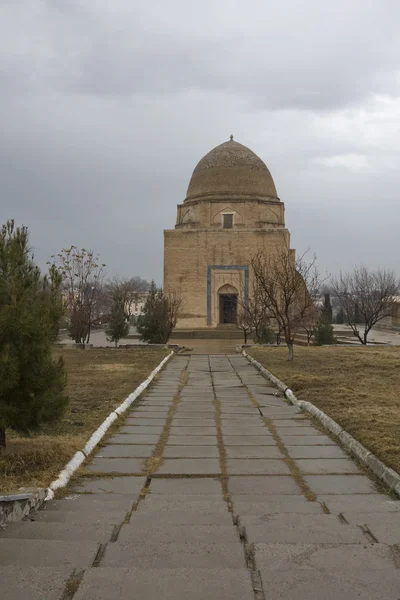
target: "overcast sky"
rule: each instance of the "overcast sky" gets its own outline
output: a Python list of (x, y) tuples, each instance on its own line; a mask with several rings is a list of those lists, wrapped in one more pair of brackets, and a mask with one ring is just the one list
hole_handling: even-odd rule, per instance
[(317, 254), (321, 268), (335, 274), (357, 263), (394, 268), (400, 275), (399, 253), (400, 197), (400, 2), (396, 0), (206, 0), (199, 2), (181, 0), (0, 0), (0, 146), (1, 222), (12, 217), (29, 227), (37, 260), (43, 267), (51, 255), (72, 244), (97, 250), (111, 275), (147, 277), (162, 281), (163, 229), (175, 226), (176, 205), (183, 201), (193, 168), (204, 154), (234, 134), (235, 139), (254, 150), (268, 165), (285, 208), (293, 246), (300, 252), (309, 247)]

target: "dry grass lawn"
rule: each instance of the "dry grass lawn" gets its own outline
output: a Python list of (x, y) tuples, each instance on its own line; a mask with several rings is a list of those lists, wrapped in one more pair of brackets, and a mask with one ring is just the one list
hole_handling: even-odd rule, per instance
[(400, 473), (400, 347), (340, 347), (336, 346), (314, 347), (303, 347), (295, 346), (295, 360), (291, 362), (287, 359), (288, 353), (286, 347), (274, 348), (258, 348), (248, 349), (250, 354), (277, 377), (286, 383), (299, 399), (308, 400), (325, 412), (389, 466)]
[(114, 349), (94, 348), (89, 350), (61, 349), (54, 350), (55, 357), (63, 356), (68, 377), (67, 391), (70, 401), (64, 417), (57, 423), (45, 426), (39, 433), (27, 438), (22, 438), (12, 431), (7, 431), (7, 449), (0, 454), (0, 494), (15, 491), (22, 487), (47, 487), (76, 451), (81, 448), (93, 432), (108, 415), (116, 407), (142, 382), (167, 354), (166, 350), (159, 348), (135, 349)]

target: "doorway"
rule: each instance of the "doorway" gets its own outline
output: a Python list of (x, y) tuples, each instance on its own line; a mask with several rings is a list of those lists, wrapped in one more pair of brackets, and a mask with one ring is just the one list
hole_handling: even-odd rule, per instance
[(219, 294), (220, 312), (220, 324), (236, 324), (237, 318), (237, 294)]

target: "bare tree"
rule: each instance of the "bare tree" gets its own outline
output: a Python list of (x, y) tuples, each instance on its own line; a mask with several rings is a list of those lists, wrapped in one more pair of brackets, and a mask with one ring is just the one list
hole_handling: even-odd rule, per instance
[(320, 314), (320, 313), (316, 305), (314, 303), (314, 307), (310, 309), (308, 317), (304, 320), (303, 329), (305, 331), (307, 338), (307, 345), (309, 346), (312, 338), (314, 334), (315, 327), (317, 326)]
[(174, 292), (164, 294), (163, 290), (159, 288), (152, 281), (144, 308), (143, 313), (138, 320), (137, 327), (141, 340), (151, 343), (167, 343), (170, 336), (177, 323), (178, 318), (181, 310), (182, 300), (180, 293)]
[[(346, 321), (361, 344), (366, 345), (369, 332), (380, 320), (391, 315), (398, 296), (400, 292), (400, 282), (393, 271), (385, 269), (369, 270), (366, 266), (355, 267), (353, 271), (342, 274), (332, 282), (333, 289), (341, 308), (344, 312)], [(363, 321), (360, 328), (359, 320)]]
[(97, 312), (97, 306), (105, 272), (105, 264), (99, 264), (99, 257), (92, 250), (80, 249), (73, 245), (69, 248), (63, 250), (56, 256), (52, 256), (54, 268), (62, 275), (64, 292), (66, 296), (66, 305), (69, 319), (68, 328), (70, 337), (77, 343), (89, 343), (91, 331)]
[(244, 306), (238, 302), (236, 309), (236, 323), (238, 328), (242, 330), (244, 337), (244, 344), (247, 344), (248, 336), (254, 332), (254, 321), (251, 312), (248, 307)]
[(150, 288), (150, 283), (146, 280), (138, 276), (135, 276), (130, 278), (122, 278), (114, 277), (111, 281), (107, 282), (107, 289), (109, 293), (109, 297), (112, 298), (116, 292), (122, 299), (126, 318), (128, 321), (132, 314), (132, 306), (138, 302), (139, 293), (148, 291)]
[(315, 305), (321, 284), (315, 257), (310, 261), (306, 261), (306, 252), (295, 260), (293, 253), (288, 249), (270, 255), (263, 249), (251, 258), (251, 265), (254, 282), (259, 299), (267, 309), (268, 315), (276, 324), (278, 331), (282, 333), (289, 351), (289, 359), (292, 360), (294, 356), (293, 348), (295, 335), (310, 319), (315, 309)]

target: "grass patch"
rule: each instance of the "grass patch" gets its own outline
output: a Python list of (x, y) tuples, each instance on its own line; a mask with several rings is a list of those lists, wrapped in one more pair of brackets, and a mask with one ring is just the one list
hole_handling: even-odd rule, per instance
[(64, 359), (68, 376), (67, 391), (70, 401), (64, 416), (58, 423), (44, 426), (40, 432), (25, 439), (11, 430), (7, 430), (7, 449), (0, 453), (0, 494), (14, 492), (20, 487), (47, 487), (76, 451), (81, 448), (93, 432), (109, 414), (114, 409), (143, 381), (169, 352), (161, 348), (131, 349), (118, 349), (94, 348), (89, 350), (57, 349), (53, 350), (56, 359), (61, 355)]
[(249, 349), (249, 354), (289, 386), (298, 398), (310, 401), (340, 424), (346, 430), (390, 467), (400, 473), (400, 347), (350, 347), (296, 347), (294, 362), (288, 361), (286, 348), (257, 348)]

